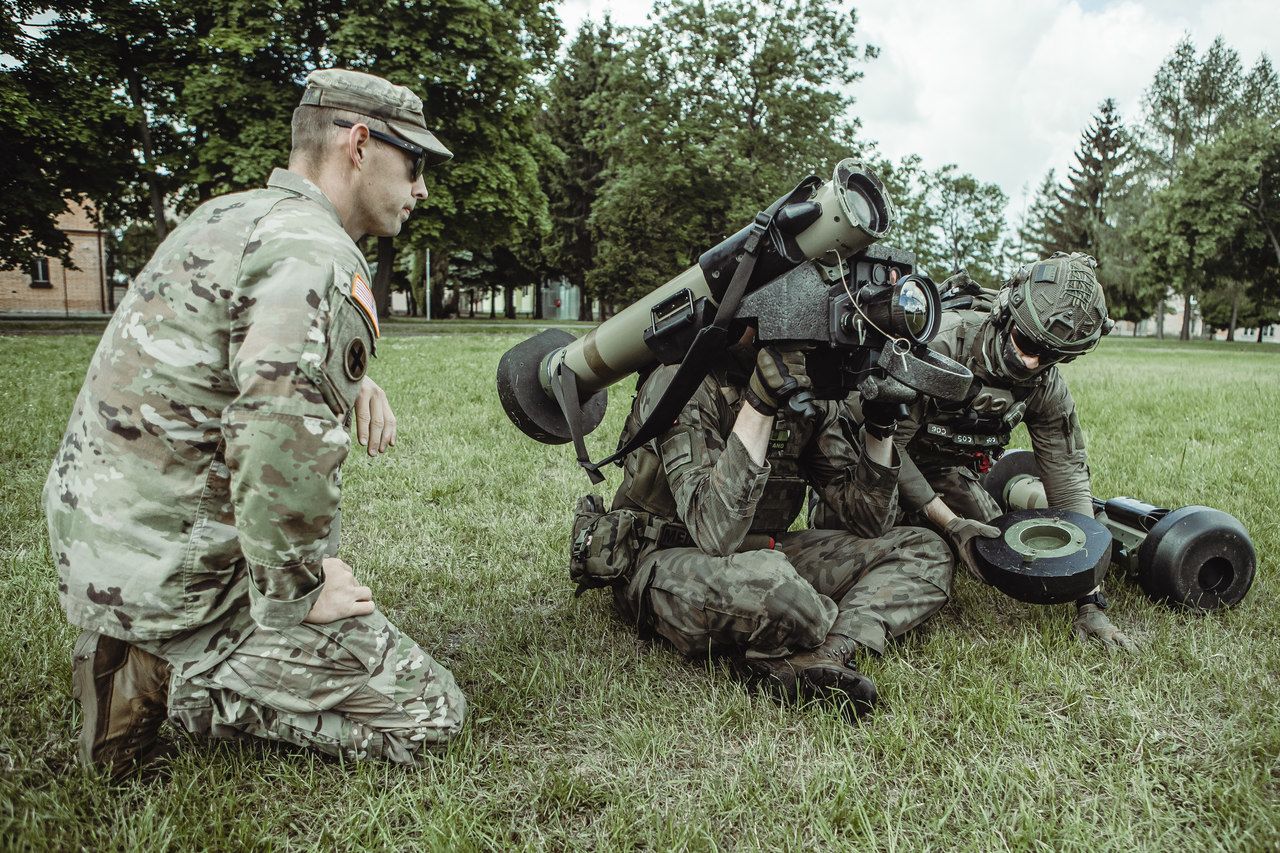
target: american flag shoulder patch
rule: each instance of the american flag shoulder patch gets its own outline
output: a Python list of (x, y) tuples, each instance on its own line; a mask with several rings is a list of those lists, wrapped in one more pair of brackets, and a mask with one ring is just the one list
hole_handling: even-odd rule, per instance
[(350, 295), (356, 303), (364, 312), (371, 322), (376, 337), (380, 337), (380, 332), (375, 301), (373, 291), (361, 274), (357, 272), (352, 276)]

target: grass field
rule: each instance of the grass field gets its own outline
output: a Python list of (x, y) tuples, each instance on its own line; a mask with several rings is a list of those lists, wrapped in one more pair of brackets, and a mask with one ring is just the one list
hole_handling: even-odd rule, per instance
[[(75, 633), (59, 612), (38, 494), (97, 338), (86, 335), (0, 337), (0, 818), (0, 846), (9, 849), (344, 848), (626, 848), (1269, 850), (1280, 848), (1280, 522), (1280, 347), (1108, 340), (1098, 353), (1066, 367), (1089, 439), (1096, 494), (1125, 494), (1163, 505), (1206, 503), (1235, 514), (1250, 529), (1261, 558), (1257, 582), (1239, 609), (1203, 615), (1171, 611), (1118, 580), (1111, 582), (1112, 617), (1146, 648), (1136, 656), (1113, 655), (1070, 638), (1068, 608), (1023, 606), (961, 576), (953, 603), (924, 628), (865, 666), (880, 686), (884, 707), (864, 725), (850, 726), (823, 708), (787, 709), (745, 692), (727, 676), (634, 639), (596, 592), (574, 600), (565, 567), (572, 502), (589, 487), (567, 448), (540, 446), (517, 433), (499, 409), (492, 381), (500, 354), (529, 330), (385, 338), (373, 374), (389, 392), (402, 427), (393, 455), (375, 462), (353, 454), (345, 473), (344, 552), (386, 613), (454, 671), (472, 704), (464, 736), (420, 770), (337, 763), (298, 751), (186, 740), (152, 777), (114, 787), (73, 764), (78, 712), (69, 696), (70, 650)], [(612, 447), (632, 394), (624, 382), (590, 443), (597, 458)]]

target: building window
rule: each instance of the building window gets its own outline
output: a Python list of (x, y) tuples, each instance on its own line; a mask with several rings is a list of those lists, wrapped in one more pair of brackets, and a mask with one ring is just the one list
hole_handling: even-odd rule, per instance
[(32, 263), (31, 274), (32, 280), (30, 286), (33, 288), (51, 288), (52, 286), (49, 275), (49, 263), (48, 258), (43, 257), (39, 257), (34, 259)]

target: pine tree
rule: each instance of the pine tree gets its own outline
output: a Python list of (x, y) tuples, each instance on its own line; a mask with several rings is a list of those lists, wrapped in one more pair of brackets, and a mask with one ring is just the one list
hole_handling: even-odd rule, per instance
[(1022, 262), (1028, 262), (1052, 252), (1059, 243), (1054, 228), (1056, 217), (1056, 200), (1059, 189), (1055, 170), (1050, 169), (1037, 188), (1018, 228), (1018, 232), (1022, 247)]
[[(1143, 151), (1148, 177), (1157, 188), (1174, 184), (1198, 146), (1211, 143), (1225, 130), (1239, 122), (1246, 107), (1242, 100), (1245, 81), (1238, 53), (1219, 36), (1200, 57), (1189, 36), (1183, 38), (1158, 71), (1146, 94)], [(1183, 323), (1179, 338), (1188, 340), (1195, 299), (1199, 294), (1200, 283), (1190, 266), (1168, 270), (1170, 276), (1164, 280), (1184, 299)], [(1163, 338), (1163, 317), (1161, 313), (1158, 334)]]
[(1276, 117), (1280, 112), (1280, 79), (1266, 54), (1262, 54), (1244, 80), (1241, 98), (1241, 111), (1246, 119), (1257, 117)]
[(1114, 99), (1107, 98), (1101, 105), (1090, 126), (1083, 134), (1075, 155), (1077, 163), (1070, 168), (1066, 184), (1056, 194), (1058, 205), (1056, 214), (1059, 235), (1065, 251), (1082, 251), (1092, 255), (1102, 264), (1108, 259), (1102, 257), (1109, 231), (1115, 228), (1114, 210), (1119, 200), (1125, 197), (1134, 176), (1132, 144), (1119, 116)]

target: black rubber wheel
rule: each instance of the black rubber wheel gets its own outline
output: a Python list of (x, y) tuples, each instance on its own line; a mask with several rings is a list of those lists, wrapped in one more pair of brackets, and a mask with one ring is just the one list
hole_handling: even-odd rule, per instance
[(1154, 526), (1140, 547), (1137, 558), (1139, 583), (1148, 596), (1154, 600), (1198, 610), (1210, 610), (1237, 605), (1251, 587), (1256, 571), (1256, 553), (1246, 530), (1236, 518), (1225, 512), (1204, 506), (1187, 506), (1171, 511)]
[(1003, 510), (1007, 512), (1010, 508), (1005, 504), (1004, 491), (1009, 482), (1019, 475), (1030, 475), (1041, 479), (1041, 473), (1033, 452), (1029, 450), (1012, 450), (1005, 452), (982, 478), (981, 485)]

